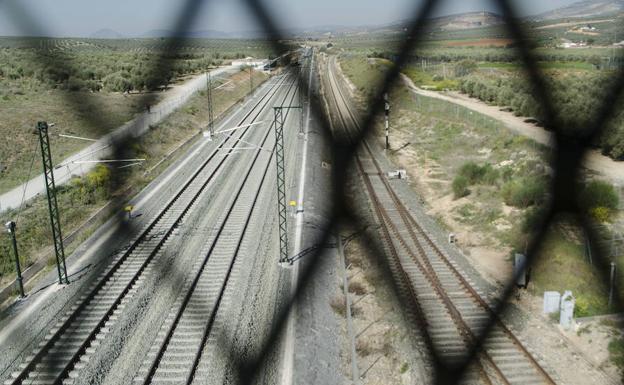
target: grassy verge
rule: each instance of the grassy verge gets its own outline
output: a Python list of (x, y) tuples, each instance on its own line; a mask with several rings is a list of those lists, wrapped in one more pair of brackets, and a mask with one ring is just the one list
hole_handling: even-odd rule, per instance
[(540, 259), (533, 267), (531, 273), (533, 283), (530, 290), (537, 296), (542, 296), (544, 291), (554, 290), (562, 293), (566, 290), (571, 290), (576, 298), (575, 316), (581, 317), (607, 313), (609, 310), (607, 306), (608, 292), (606, 285), (602, 285), (603, 280), (599, 273), (590, 265), (584, 242), (583, 234), (571, 219), (561, 218), (550, 230), (546, 237), (539, 255)]
[(342, 71), (351, 81), (356, 88), (359, 95), (367, 101), (372, 95), (375, 89), (379, 84), (384, 73), (392, 64), (389, 60), (376, 58), (367, 58), (360, 55), (347, 55), (339, 57), (339, 61)]
[[(496, 257), (486, 260), (485, 264), (497, 261), (511, 271), (511, 257), (514, 252), (524, 252), (528, 240), (535, 227), (541, 206), (547, 198), (547, 190), (549, 149), (524, 137), (513, 134), (498, 121), (451, 103), (414, 94), (401, 85), (391, 91), (391, 146), (401, 151), (390, 152), (394, 163), (407, 169), (412, 184), (428, 203), (432, 215), (441, 220), (446, 228), (461, 235), (460, 246), (478, 262), (491, 253)], [(585, 240), (576, 223), (565, 217), (559, 219), (552, 227), (539, 256), (540, 263), (534, 267), (530, 289), (533, 294), (540, 297), (545, 290), (572, 290), (577, 299), (577, 317), (607, 313), (606, 287), (600, 284), (602, 278), (589, 263), (585, 250)], [(370, 70), (366, 73), (344, 70), (345, 74), (357, 85), (368, 80), (374, 71)], [(382, 120), (378, 119), (378, 136), (382, 135)], [(616, 258), (616, 262), (624, 267), (624, 258)]]
[[(0, 134), (5, 140), (0, 141), (0, 193), (5, 192), (24, 182), (29, 173), (30, 167), (38, 145), (38, 139), (34, 131), (37, 121), (45, 120), (56, 124), (54, 131), (60, 134), (72, 135), (90, 138), (97, 138), (115, 129), (145, 110), (145, 106), (139, 104), (139, 100), (144, 96), (137, 94), (74, 92), (82, 97), (92, 99), (93, 103), (77, 105), (71, 102), (69, 91), (50, 90), (38, 92), (26, 92), (4, 97), (0, 102), (0, 114), (3, 118), (0, 122)], [(53, 159), (57, 162), (87, 146), (89, 142), (55, 136), (53, 140), (52, 153)], [(102, 120), (102, 126), (94, 127), (90, 124), (89, 117), (96, 113), (89, 108), (98, 105), (97, 113), (107, 117)], [(32, 172), (39, 172), (39, 167)], [(71, 94), (71, 99), (77, 96)], [(41, 161), (37, 157), (35, 161)]]
[[(129, 189), (129, 196), (134, 196), (170, 164), (171, 160), (158, 164), (171, 151), (198, 133), (199, 129), (206, 126), (208, 119), (205, 92), (200, 92), (185, 105), (138, 140), (134, 147), (137, 156), (148, 159), (140, 167), (128, 168), (124, 171), (125, 184), (115, 191), (111, 185), (111, 170), (102, 166), (83, 177), (74, 179), (66, 185), (58, 187), (58, 198), (61, 211), (61, 222), (65, 236), (78, 228), (85, 220), (107, 203), (111, 196)], [(37, 197), (25, 205), (19, 216), (18, 229), (18, 243), (23, 269), (43, 258), (53, 258), (45, 252), (52, 246), (47, 204), (43, 197)], [(213, 92), (214, 111), (216, 117), (246, 95), (249, 90), (248, 74), (240, 72), (232, 76), (230, 86), (223, 87)], [(13, 256), (9, 236), (4, 231), (0, 233), (0, 286), (14, 278)], [(15, 220), (18, 216), (17, 210), (11, 210), (0, 214), (0, 221)], [(258, 87), (268, 76), (262, 73), (255, 73), (254, 86)], [(80, 235), (78, 239), (85, 239), (86, 235)], [(35, 164), (39, 168), (40, 160)]]

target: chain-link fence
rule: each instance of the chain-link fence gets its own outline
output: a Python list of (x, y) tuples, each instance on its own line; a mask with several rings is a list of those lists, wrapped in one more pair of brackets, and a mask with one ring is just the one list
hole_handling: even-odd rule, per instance
[[(616, 112), (624, 86), (624, 70), (617, 70), (608, 88), (604, 90), (602, 103), (591, 118), (587, 127), (564, 127), (562, 118), (532, 50), (531, 42), (524, 30), (512, 0), (493, 0), (503, 16), (507, 33), (514, 42), (517, 52), (534, 90), (533, 97), (541, 104), (543, 124), (553, 130), (556, 143), (551, 166), (554, 171), (547, 208), (535, 227), (527, 250), (528, 266), (535, 264), (549, 228), (558, 215), (564, 213), (575, 216), (585, 231), (592, 247), (593, 265), (605, 282), (609, 281), (610, 262), (605, 253), (597, 248), (599, 236), (579, 204), (579, 175), (586, 153)], [(332, 212), (318, 245), (329, 245), (340, 224), (351, 223), (358, 229), (345, 184), (356, 153), (363, 140), (372, 133), (377, 115), (384, 110), (383, 96), (398, 82), (401, 69), (407, 64), (413, 54), (422, 44), (427, 21), (443, 1), (425, 0), (417, 4), (396, 49), (394, 62), (377, 85), (367, 114), (361, 117), (361, 130), (348, 141), (333, 136), (325, 112), (317, 99), (311, 99), (311, 112), (322, 125), (324, 135), (331, 139), (333, 188), (331, 199)], [(261, 349), (243, 360), (238, 357), (229, 357), (241, 383), (251, 383), (256, 379), (279, 340), (292, 308), (300, 299), (317, 274), (322, 247), (318, 248), (305, 259), (311, 262), (302, 265), (296, 289), (286, 300), (286, 305), (279, 310)], [(261, 0), (244, 0), (279, 55), (294, 49), (281, 34), (271, 11)], [(188, 25), (193, 25), (201, 7), (210, 1), (186, 0), (181, 3), (171, 36), (183, 36)], [(172, 64), (167, 58), (181, 46), (178, 42), (184, 38), (173, 37), (163, 40), (162, 55), (151, 64), (150, 73), (166, 73)], [(431, 357), (436, 363), (436, 382), (441, 383), (460, 382), (470, 362), (465, 362), (450, 373), (432, 350)], [(15, 2), (9, 2), (8, 7), (16, 23), (32, 27), (43, 25)], [(114, 138), (111, 154), (120, 158), (127, 152), (132, 133), (128, 132)], [(71, 68), (74, 64), (71, 57), (60, 53), (43, 56), (39, 59), (55, 66)], [(483, 332), (470, 348), (471, 356), (476, 358), (496, 321), (493, 316)], [(493, 309), (495, 314), (503, 313), (515, 288), (515, 277), (508, 282), (497, 307)], [(94, 113), (85, 118), (95, 132), (100, 132), (105, 114)], [(93, 102), (67, 92), (68, 101), (75, 106)], [(124, 173), (113, 174), (114, 185), (124, 186)], [(154, 104), (153, 95), (147, 93), (140, 103), (144, 105)], [(308, 91), (307, 79), (301, 77), (298, 84), (304, 94)], [(115, 199), (120, 207), (128, 198), (119, 195)], [(147, 119), (139, 118), (141, 128), (150, 125)], [(616, 290), (614, 302), (619, 305), (621, 301)], [(38, 35), (46, 36), (46, 31), (40, 28)], [(92, 109), (98, 112), (98, 106), (93, 104)]]

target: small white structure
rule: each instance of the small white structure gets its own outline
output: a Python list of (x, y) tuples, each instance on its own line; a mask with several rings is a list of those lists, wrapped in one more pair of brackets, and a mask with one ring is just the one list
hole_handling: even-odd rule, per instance
[(248, 57), (246, 58), (232, 61), (232, 66), (239, 67), (250, 66), (256, 69), (262, 70), (264, 67), (269, 65), (269, 60), (267, 59), (256, 59), (252, 57)]
[(580, 28), (582, 30), (580, 31), (588, 32), (592, 32), (597, 31), (597, 28), (591, 25), (592, 24), (587, 24), (587, 25)]
[(575, 302), (574, 298), (571, 291), (565, 291), (561, 299), (560, 312), (560, 319), (559, 323), (565, 330), (569, 330), (574, 324), (573, 317)]
[(562, 48), (580, 48), (587, 47), (587, 43), (585, 42), (573, 42), (568, 40), (564, 40), (562, 44), (559, 46)]
[(543, 314), (550, 314), (558, 312), (560, 310), (561, 296), (560, 292), (554, 291), (544, 291), (543, 308)]
[(388, 172), (388, 178), (391, 179), (402, 179), (406, 180), (407, 178), (407, 174), (406, 170), (402, 169), (394, 171), (392, 171)]
[(451, 245), (452, 244), (456, 243), (457, 239), (456, 240), (456, 235), (454, 233), (450, 233), (448, 236), (448, 241)]

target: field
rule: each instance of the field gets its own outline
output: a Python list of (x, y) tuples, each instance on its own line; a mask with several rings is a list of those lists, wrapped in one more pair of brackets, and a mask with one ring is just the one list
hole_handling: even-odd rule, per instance
[(499, 38), (490, 38), (492, 39), (462, 40), (457, 40), (445, 42), (441, 42), (440, 44), (450, 47), (507, 47), (513, 45), (513, 40), (509, 39)]
[[(143, 95), (136, 94), (75, 92), (73, 96), (79, 98), (88, 98), (91, 103), (77, 104), (67, 97), (67, 92), (55, 89), (36, 92), (19, 92), (0, 99), (0, 114), (4, 117), (0, 122), (0, 132), (6, 140), (0, 141), (0, 193), (5, 192), (25, 181), (29, 175), (33, 176), (41, 172), (41, 159), (36, 157), (33, 172), (29, 173), (33, 157), (37, 156), (39, 141), (34, 129), (37, 121), (43, 120), (55, 123), (54, 133), (91, 138), (96, 138), (116, 128), (131, 119), (135, 114), (145, 111), (145, 106), (139, 103)], [(53, 159), (57, 162), (78, 151), (90, 142), (65, 138), (55, 135), (51, 138)], [(106, 117), (96, 126), (90, 118), (93, 114)]]
[[(226, 40), (192, 39), (174, 44), (162, 39), (142, 39), (120, 40), (22, 38), (0, 38), (0, 114), (4, 117), (0, 123), (0, 133), (6, 140), (0, 142), (0, 194), (22, 183), (28, 175), (34, 154), (36, 138), (32, 133), (38, 119), (56, 123), (56, 133), (95, 138), (111, 131), (146, 109), (144, 99), (148, 93), (152, 105), (164, 96), (163, 90), (191, 75), (201, 73), (218, 65), (228, 64), (234, 59), (248, 56), (267, 57), (271, 55), (269, 43), (259, 40)], [(58, 138), (53, 139), (53, 159), (58, 161), (84, 147), (87, 142)]]
[[(543, 110), (539, 101), (534, 98), (532, 85), (523, 68), (523, 63), (519, 61), (513, 48), (484, 48), (463, 46), (467, 41), (457, 42), (458, 46), (452, 48), (443, 45), (437, 48), (427, 47), (417, 51), (417, 56), (412, 57), (402, 70), (419, 87), (440, 91), (457, 90), (490, 104), (512, 109), (516, 115), (544, 121)], [(568, 132), (574, 134), (587, 132), (590, 118), (602, 102), (615, 71), (608, 64), (617, 62), (609, 57), (598, 57), (600, 50), (565, 50), (541, 48), (535, 51), (538, 66), (554, 101), (560, 125)], [(602, 137), (592, 144), (606, 155), (617, 160), (624, 160), (624, 113), (619, 108)], [(364, 69), (352, 58), (366, 56), (370, 66), (377, 60), (385, 59), (384, 66), (390, 66), (396, 56), (386, 51), (357, 51), (341, 53), (343, 61), (348, 61), (353, 69), (351, 75)], [(366, 81), (353, 80), (359, 88), (368, 87)], [(371, 89), (366, 89), (363, 94), (370, 94)], [(614, 55), (614, 51), (609, 49), (608, 54)], [(584, 53), (578, 56), (573, 53)]]

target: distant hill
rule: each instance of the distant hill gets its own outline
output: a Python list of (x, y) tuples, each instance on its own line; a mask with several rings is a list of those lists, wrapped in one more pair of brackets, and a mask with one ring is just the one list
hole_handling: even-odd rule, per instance
[(121, 39), (125, 38), (123, 35), (111, 29), (100, 29), (94, 33), (89, 36), (90, 38), (99, 39)]
[(248, 31), (226, 32), (215, 30), (208, 30), (188, 31), (176, 35), (174, 31), (168, 30), (150, 30), (137, 37), (144, 38), (165, 38), (169, 37), (188, 38), (226, 39), (240, 39), (261, 38), (267, 36), (263, 31)]
[(624, 11), (624, 0), (586, 0), (584, 1), (580, 1), (567, 6), (550, 11), (531, 17), (532, 20), (543, 21), (570, 18), (582, 18), (608, 16), (616, 14)]
[[(393, 34), (400, 33), (406, 29), (411, 22), (407, 20), (403, 20), (387, 24), (381, 25), (345, 26), (336, 25), (326, 26), (320, 26), (312, 28), (297, 30), (293, 29), (288, 31), (291, 35), (307, 36), (309, 37), (336, 36), (358, 36), (372, 34)], [(504, 22), (501, 16), (490, 12), (471, 12), (434, 18), (428, 20), (426, 28), (430, 30), (443, 31), (463, 30), (487, 27), (503, 24)]]
[(433, 18), (428, 21), (428, 27), (430, 28), (447, 31), (473, 29), (504, 24), (503, 18), (499, 15), (491, 12), (468, 12), (470, 13), (465, 13)]
[[(233, 38), (232, 34), (225, 32), (214, 30), (200, 30), (198, 31), (188, 31), (177, 35), (176, 37), (199, 38)], [(175, 36), (174, 31), (168, 30), (150, 30), (141, 35), (141, 37), (155, 38), (164, 37), (171, 37)]]

